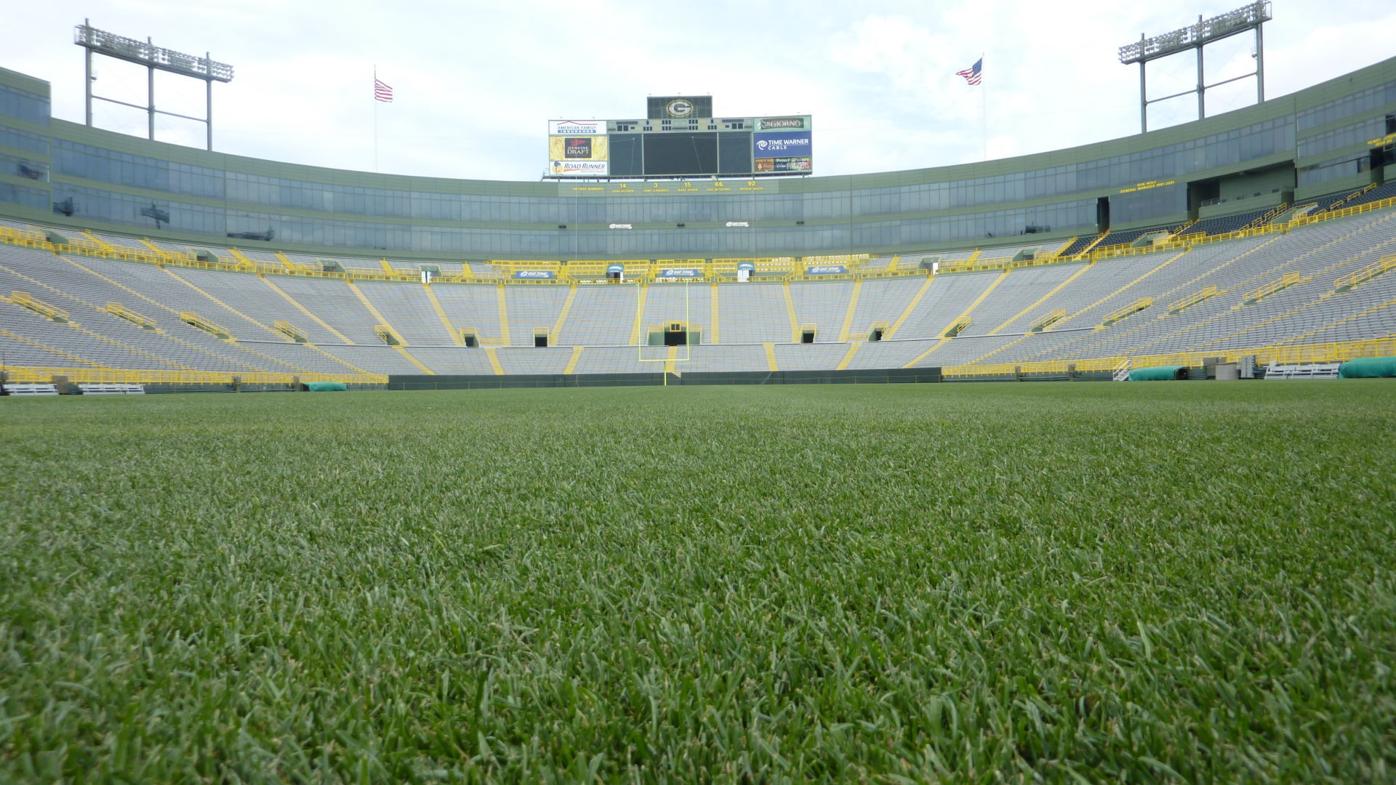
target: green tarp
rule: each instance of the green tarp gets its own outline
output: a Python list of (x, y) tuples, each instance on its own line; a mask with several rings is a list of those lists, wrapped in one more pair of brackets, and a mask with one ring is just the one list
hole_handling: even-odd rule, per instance
[(1143, 381), (1187, 379), (1187, 367), (1174, 365), (1176, 366), (1160, 366), (1131, 369), (1129, 376), (1129, 381)]
[(1365, 378), (1396, 377), (1396, 357), (1356, 358), (1341, 364), (1338, 375), (1342, 378)]
[(306, 389), (313, 392), (336, 391), (347, 391), (347, 384), (340, 382), (310, 382), (305, 385)]

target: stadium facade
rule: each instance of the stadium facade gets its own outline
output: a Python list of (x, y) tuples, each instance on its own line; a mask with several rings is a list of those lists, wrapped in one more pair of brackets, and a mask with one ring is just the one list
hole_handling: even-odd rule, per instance
[(433, 179), (320, 169), (195, 150), (76, 125), (52, 117), (47, 83), (0, 70), (0, 366), (5, 379), (53, 391), (66, 382), (234, 389), (325, 382), (414, 387), (689, 382), (922, 381), (939, 379), (1124, 378), (1144, 366), (1221, 376), (1337, 374), (1338, 362), (1396, 354), (1396, 58), (1289, 96), (1198, 122), (1081, 148), (972, 165), (837, 177), (521, 183)]
[(639, 183), (501, 182), (384, 175), (302, 166), (180, 147), (91, 128), (51, 117), (49, 83), (0, 68), (0, 213), (22, 219), (211, 243), (270, 236), (277, 249), (426, 258), (586, 259), (812, 255), (859, 252), (883, 253), (997, 245), (1023, 239), (1061, 238), (1110, 229), (1165, 225), (1356, 188), (1393, 176), (1390, 137), (1396, 129), (1396, 63), (1396, 57), (1263, 104), (1140, 135), (1053, 152), (964, 165), (881, 173), (755, 181), (723, 180)]

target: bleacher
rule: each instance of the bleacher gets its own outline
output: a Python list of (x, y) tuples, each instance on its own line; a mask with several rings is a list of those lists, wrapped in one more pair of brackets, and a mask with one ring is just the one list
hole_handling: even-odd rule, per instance
[(1396, 197), (1396, 181), (1390, 181), (1366, 191), (1345, 203), (1343, 207), (1353, 207), (1390, 198)]
[(1238, 231), (1244, 228), (1265, 216), (1272, 208), (1267, 208), (1228, 215), (1200, 219), (1186, 230), (1185, 235), (1218, 235)]
[[(470, 276), (423, 285), (412, 266), (384, 264), (378, 281), (319, 274), (320, 258), (287, 254), (290, 263), (314, 270), (238, 272), (282, 258), (278, 253), (211, 250), (228, 264), (218, 270), (163, 256), (164, 266), (88, 249), (76, 255), (0, 243), (0, 342), (16, 383), (44, 383), (61, 371), (87, 385), (118, 385), (186, 377), (381, 378), (388, 374), (530, 375), (737, 371), (865, 369), (1118, 360), (1124, 357), (1213, 352), (1230, 355), (1291, 347), (1388, 340), (1396, 329), (1396, 210), (1345, 209), (1262, 228), (1239, 239), (1093, 255), (1095, 262), (1071, 261), (1072, 249), (1039, 262), (993, 251), (943, 252), (938, 258), (989, 260), (989, 269), (928, 276), (913, 253), (891, 270), (891, 256), (872, 257), (836, 280), (803, 279), (803, 269), (784, 259), (780, 281), (750, 283), (568, 283), (513, 285), (488, 262), (442, 264), (443, 275)], [(663, 346), (638, 346), (671, 322), (685, 322), (699, 344), (669, 352)], [(1199, 220), (1186, 234), (1227, 234), (1274, 210)], [(94, 248), (147, 250), (136, 240), (92, 233)], [(1349, 209), (1396, 195), (1396, 185), (1350, 194)], [(1111, 233), (1102, 247), (1125, 246), (1159, 227)], [(159, 247), (171, 253), (199, 248), (166, 242)], [(479, 346), (465, 347), (461, 330), (474, 334)], [(802, 344), (800, 332), (813, 326), (814, 343)], [(1071, 244), (1084, 249), (1098, 238), (1089, 235)], [(547, 336), (547, 348), (535, 348), (535, 336)]]

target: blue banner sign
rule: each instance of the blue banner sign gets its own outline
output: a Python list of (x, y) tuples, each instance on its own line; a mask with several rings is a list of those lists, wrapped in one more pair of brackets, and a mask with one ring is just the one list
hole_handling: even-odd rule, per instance
[(793, 131), (791, 132), (770, 132), (753, 134), (753, 158), (763, 158), (808, 157), (812, 155), (811, 133), (807, 131)]
[(848, 268), (843, 265), (820, 265), (807, 268), (806, 273), (809, 275), (825, 275), (848, 274)]
[(664, 278), (702, 278), (702, 272), (700, 269), (692, 268), (663, 268), (657, 277)]
[(546, 270), (519, 270), (514, 272), (513, 278), (518, 279), (543, 280), (551, 280), (555, 278), (555, 272)]

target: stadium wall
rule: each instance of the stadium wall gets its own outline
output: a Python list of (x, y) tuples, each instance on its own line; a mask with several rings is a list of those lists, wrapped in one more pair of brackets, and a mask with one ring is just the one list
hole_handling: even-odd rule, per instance
[(1096, 232), (1098, 199), (1109, 199), (1112, 229), (1169, 224), (1198, 214), (1196, 185), (1231, 183), (1256, 171), (1270, 172), (1261, 191), (1221, 187), (1206, 206), (1209, 215), (1276, 205), (1289, 192), (1300, 199), (1359, 187), (1382, 177), (1383, 168), (1371, 169), (1370, 141), (1387, 135), (1396, 109), (1396, 57), (1333, 80), (1247, 108), (1149, 133), (1064, 150), (965, 165), (869, 174), (753, 181), (733, 180), (633, 183), (479, 181), (374, 174), (281, 163), (171, 145), (87, 127), (51, 117), (49, 83), (0, 68), (0, 212), (3, 216), (166, 239), (320, 253), (436, 259), (625, 259), (885, 253), (1052, 241)]

